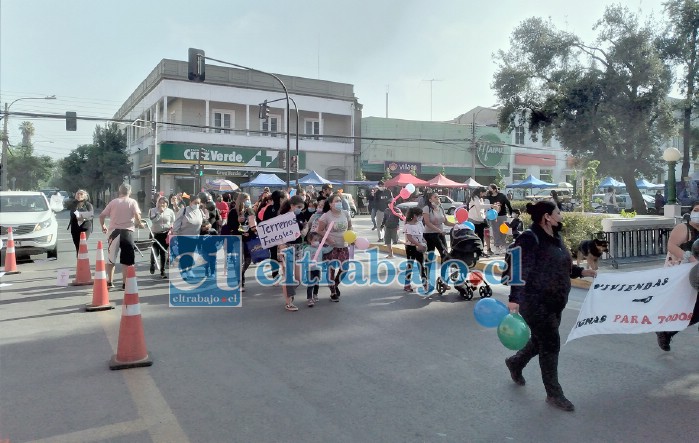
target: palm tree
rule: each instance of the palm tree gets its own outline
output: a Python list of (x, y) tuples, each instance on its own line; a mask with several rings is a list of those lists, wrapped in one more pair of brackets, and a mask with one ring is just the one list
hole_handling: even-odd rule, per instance
[(31, 146), (31, 139), (35, 133), (35, 129), (32, 122), (28, 121), (25, 121), (20, 124), (19, 128), (22, 133), (22, 146)]

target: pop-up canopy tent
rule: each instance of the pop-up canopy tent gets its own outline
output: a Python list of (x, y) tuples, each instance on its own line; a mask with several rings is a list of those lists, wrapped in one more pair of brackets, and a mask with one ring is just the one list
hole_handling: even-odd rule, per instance
[(638, 189), (664, 189), (664, 184), (654, 184), (642, 178), (637, 180), (636, 183)]
[(474, 188), (484, 186), (479, 183), (475, 181), (471, 176), (464, 184), (466, 186), (470, 188)]
[[(319, 175), (316, 171), (313, 170), (304, 177), (298, 179), (299, 184), (304, 185), (320, 185), (330, 183), (336, 185), (341, 183), (339, 182), (334, 182), (327, 179)], [(296, 184), (296, 180), (292, 180), (291, 183)]]
[(604, 188), (613, 187), (617, 188), (619, 187), (623, 187), (626, 185), (622, 182), (618, 181), (617, 180), (609, 176), (604, 178), (600, 181), (599, 188)]
[(241, 184), (240, 187), (286, 187), (286, 183), (274, 174), (259, 173), (253, 180)]
[(447, 178), (443, 174), (439, 174), (434, 177), (427, 182), (430, 187), (437, 188), (461, 188), (466, 186), (465, 184), (456, 182)]
[(556, 183), (551, 183), (545, 182), (530, 175), (524, 180), (518, 183), (513, 183), (507, 187), (514, 188), (550, 188), (557, 187)]
[(387, 187), (404, 186), (408, 184), (412, 184), (418, 186), (427, 186), (428, 182), (420, 179), (416, 177), (411, 174), (405, 173), (400, 173), (389, 180), (385, 181), (384, 185)]

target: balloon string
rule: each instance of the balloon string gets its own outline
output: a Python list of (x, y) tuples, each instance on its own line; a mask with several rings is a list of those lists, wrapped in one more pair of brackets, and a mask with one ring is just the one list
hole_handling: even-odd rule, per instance
[(391, 211), (395, 216), (399, 217), (400, 220), (404, 221), (406, 220), (405, 216), (401, 213), (397, 212), (394, 208), (394, 205), (397, 200), (400, 196), (397, 196), (393, 198), (393, 199), (389, 204), (388, 206)]

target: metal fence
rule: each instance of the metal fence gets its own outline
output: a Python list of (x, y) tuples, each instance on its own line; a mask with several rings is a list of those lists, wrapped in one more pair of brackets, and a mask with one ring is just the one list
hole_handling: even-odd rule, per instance
[(616, 268), (620, 263), (662, 259), (667, 252), (667, 242), (672, 228), (663, 227), (665, 228), (651, 228), (645, 229), (623, 230), (612, 232), (605, 232), (601, 233), (609, 243), (609, 247), (608, 258), (612, 261), (612, 265)]

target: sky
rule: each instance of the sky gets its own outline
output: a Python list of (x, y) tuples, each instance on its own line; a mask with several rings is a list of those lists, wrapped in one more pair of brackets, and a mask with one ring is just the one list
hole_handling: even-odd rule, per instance
[[(208, 0), (122, 0), (109, 2), (101, 0), (0, 0), (0, 101), (3, 107), (18, 98), (56, 96), (55, 100), (19, 100), (12, 105), (9, 111), (60, 114), (73, 110), (80, 116), (110, 118), (163, 58), (186, 60), (188, 47), (203, 49), (207, 56), (278, 74), (327, 80), (352, 84), (365, 116), (386, 117), (386, 94), (388, 90), (388, 117), (401, 119), (448, 121), (477, 106), (493, 106), (497, 101), (490, 86), (497, 66), (492, 54), (509, 48), (509, 37), (516, 26), (529, 17), (549, 17), (557, 28), (571, 31), (590, 43), (594, 40), (593, 26), (612, 2), (603, 0), (529, 2), (506, 0), (488, 2), (465, 0), (357, 0), (350, 2), (323, 0), (212, 1)], [(91, 143), (96, 122), (78, 121), (78, 132), (66, 132), (64, 120), (33, 119), (11, 116), (8, 122), (10, 145), (20, 141), (19, 123), (28, 119), (35, 125), (34, 147), (37, 154), (63, 158), (79, 145)], [(618, 2), (645, 17), (663, 18), (662, 0), (631, 0)]]

